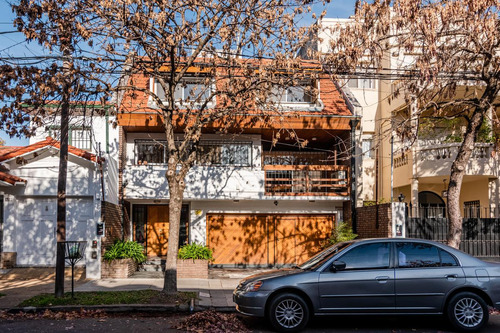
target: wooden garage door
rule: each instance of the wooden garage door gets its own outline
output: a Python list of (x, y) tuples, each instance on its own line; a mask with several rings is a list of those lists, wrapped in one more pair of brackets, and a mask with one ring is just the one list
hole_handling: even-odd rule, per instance
[(259, 265), (264, 266), (271, 265), (298, 264), (320, 251), (321, 245), (331, 234), (334, 227), (334, 215), (252, 215), (230, 214), (207, 215), (208, 225), (209, 245), (214, 251), (214, 264)]

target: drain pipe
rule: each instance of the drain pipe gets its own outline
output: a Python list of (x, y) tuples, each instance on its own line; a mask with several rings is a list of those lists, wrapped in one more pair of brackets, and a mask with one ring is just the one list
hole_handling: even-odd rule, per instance
[(355, 158), (356, 152), (356, 129), (359, 123), (359, 118), (354, 118), (350, 120), (351, 132), (351, 156), (350, 160), (351, 168), (351, 190), (350, 194), (351, 204), (351, 215), (352, 229), (354, 233), (357, 233), (357, 216), (356, 207), (357, 195), (356, 188), (357, 190), (356, 182), (357, 184), (356, 173), (356, 156)]

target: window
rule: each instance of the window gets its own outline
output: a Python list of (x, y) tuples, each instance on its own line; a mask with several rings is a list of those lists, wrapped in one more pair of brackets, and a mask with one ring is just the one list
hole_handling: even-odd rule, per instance
[(468, 201), (464, 202), (464, 218), (480, 218), (480, 202), (479, 200), (475, 200), (473, 201)]
[(373, 140), (371, 139), (363, 139), (362, 144), (362, 150), (363, 158), (374, 158), (375, 154), (374, 153), (373, 144)]
[(308, 81), (304, 81), (293, 87), (284, 88), (280, 87), (274, 87), (271, 92), (270, 101), (277, 103), (314, 103), (316, 99), (314, 98), (312, 90), (313, 86), (312, 82)]
[[(251, 166), (252, 156), (252, 142), (237, 142), (211, 141), (205, 140), (200, 142), (196, 158), (196, 165), (220, 165), (243, 166)], [(136, 162), (138, 165), (157, 164), (165, 164), (167, 161), (166, 141), (158, 141), (136, 140)]]
[[(202, 103), (209, 99), (211, 95), (212, 91), (212, 87), (206, 85), (206, 77), (185, 77), (176, 87), (174, 91), (174, 97), (176, 102), (187, 102)], [(157, 95), (161, 100), (166, 100), (165, 92), (161, 85), (157, 81), (156, 86)]]
[(354, 248), (338, 259), (338, 260), (346, 263), (346, 269), (360, 269), (383, 268), (389, 268), (390, 248), (390, 243), (375, 243), (373, 244), (367, 244), (358, 246)]
[(458, 266), (456, 259), (449, 253), (429, 244), (417, 243), (397, 243), (398, 263), (400, 268), (414, 268), (431, 267), (454, 266)]
[[(77, 148), (90, 151), (92, 148), (92, 135), (91, 128), (86, 126), (70, 126), (68, 136), (68, 144)], [(55, 126), (48, 126), (48, 135), (60, 141), (60, 126), (59, 125)]]
[(376, 84), (375, 79), (369, 78), (351, 78), (353, 79), (348, 79), (347, 84), (348, 88), (361, 89), (374, 89), (376, 88)]

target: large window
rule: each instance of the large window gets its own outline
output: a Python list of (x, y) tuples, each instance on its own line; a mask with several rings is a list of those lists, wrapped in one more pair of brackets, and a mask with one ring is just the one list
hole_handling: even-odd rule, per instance
[(347, 81), (347, 85), (349, 88), (360, 89), (375, 89), (376, 87), (376, 83), (375, 79), (371, 78), (352, 78)]
[[(71, 126), (69, 129), (68, 140), (69, 145), (85, 150), (92, 151), (92, 135), (91, 128), (86, 126)], [(60, 126), (50, 126), (47, 128), (49, 136), (50, 136), (60, 141)]]
[(277, 103), (286, 103), (284, 104), (293, 103), (315, 103), (316, 99), (313, 92), (313, 83), (310, 81), (301, 82), (296, 86), (286, 88), (278, 87), (274, 87), (271, 92), (270, 101)]
[[(192, 102), (196, 104), (202, 103), (209, 99), (211, 95), (212, 91), (212, 85), (206, 85), (206, 78), (202, 77), (190, 77), (183, 79), (176, 87), (174, 91), (174, 97), (176, 102), (180, 103), (185, 102), (185, 103)], [(163, 100), (166, 100), (165, 92), (161, 85), (156, 81), (156, 92), (158, 97)]]
[[(252, 142), (239, 142), (211, 141), (205, 140), (200, 142), (196, 158), (196, 164), (201, 165), (207, 165), (252, 166)], [(156, 141), (136, 140), (136, 163), (140, 165), (151, 164), (165, 164), (167, 160), (166, 141)]]

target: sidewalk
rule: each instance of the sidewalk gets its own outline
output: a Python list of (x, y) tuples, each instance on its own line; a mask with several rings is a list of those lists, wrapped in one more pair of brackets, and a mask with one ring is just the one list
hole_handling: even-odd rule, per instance
[[(15, 307), (24, 300), (43, 293), (54, 293), (54, 268), (14, 268), (0, 275), (0, 294), (6, 295), (0, 297), (0, 309), (10, 309)], [(199, 298), (196, 302), (197, 308), (214, 308), (220, 311), (235, 311), (235, 305), (232, 300), (232, 292), (243, 276), (234, 275), (227, 277), (205, 279), (178, 279), (178, 291), (191, 291), (198, 292)], [(75, 291), (111, 291), (144, 290), (148, 289), (159, 290), (163, 289), (163, 278), (156, 277), (150, 278), (109, 279), (93, 280), (84, 280), (83, 270), (75, 270)], [(65, 292), (71, 292), (71, 273), (67, 269), (65, 283)]]

